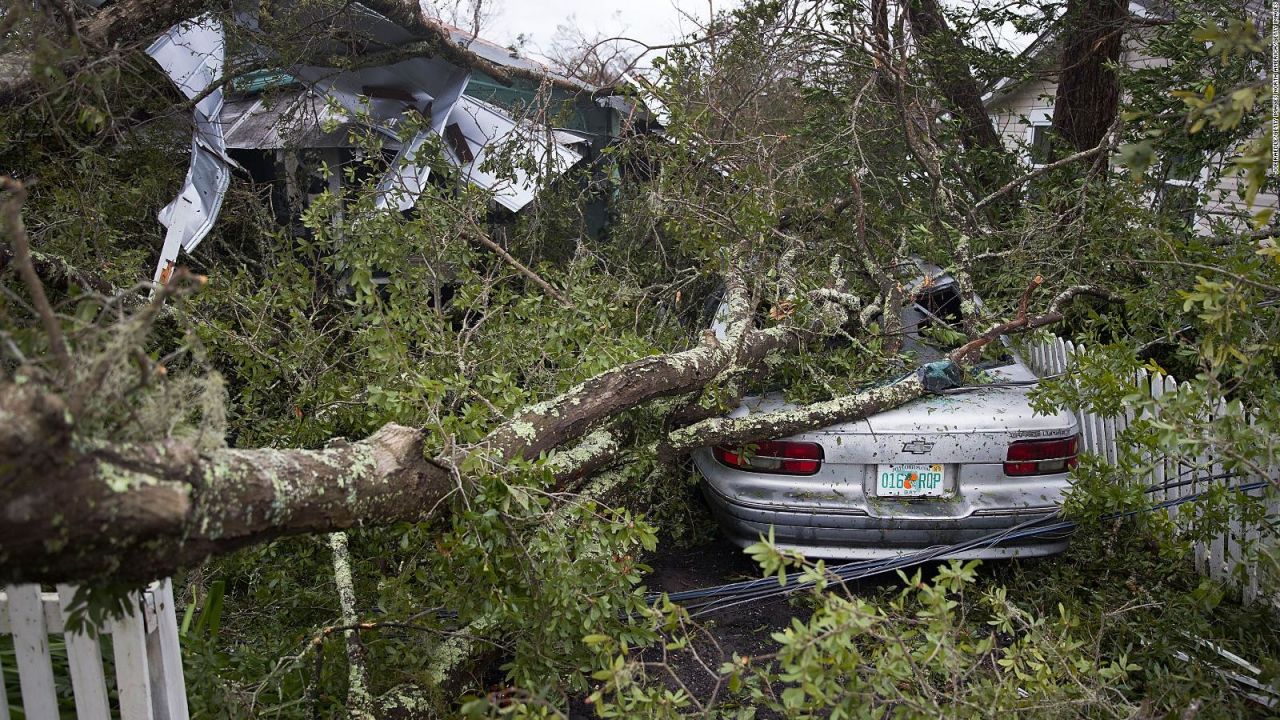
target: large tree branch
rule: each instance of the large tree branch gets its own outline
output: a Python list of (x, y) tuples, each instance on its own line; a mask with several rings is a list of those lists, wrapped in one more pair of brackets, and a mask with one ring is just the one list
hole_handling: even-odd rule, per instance
[[(321, 450), (225, 449), (201, 452), (185, 441), (174, 440), (142, 445), (106, 445), (80, 450), (65, 405), (54, 395), (19, 386), (0, 386), (0, 495), (0, 582), (110, 577), (140, 579), (161, 576), (202, 561), (206, 557), (288, 535), (330, 532), (359, 526), (422, 521), (435, 516), (458, 483), (448, 466), (425, 456), (423, 432), (391, 423), (360, 443), (339, 442)], [(552, 457), (548, 468), (563, 486), (615, 462), (624, 449), (625, 435), (601, 430), (589, 436), (581, 445)]]
[[(421, 433), (411, 428), (390, 424), (364, 441), (315, 450), (231, 449), (200, 452), (187, 442), (174, 440), (142, 445), (107, 445), (80, 450), (70, 439), (70, 425), (59, 402), (44, 397), (41, 406), (46, 412), (37, 425), (57, 430), (53, 437), (67, 439), (64, 443), (36, 445), (58, 459), (37, 468), (22, 465), (33, 453), (30, 445), (0, 447), (0, 464), (6, 481), (0, 489), (0, 567), (4, 582), (111, 577), (138, 579), (161, 576), (214, 555), (289, 534), (328, 532), (366, 524), (423, 520), (454, 486), (450, 472), (424, 458)], [(0, 388), (0, 420), (29, 412), (34, 404), (28, 394), (9, 386)], [(62, 410), (63, 422), (51, 414)]]
[(605, 419), (649, 401), (697, 391), (735, 363), (751, 364), (764, 355), (767, 342), (746, 342), (759, 334), (750, 332), (752, 305), (738, 269), (729, 272), (726, 299), (730, 320), (725, 339), (720, 341), (707, 331), (698, 346), (685, 351), (643, 358), (590, 378), (558, 396), (530, 407), (494, 430), (481, 444), (499, 461), (519, 456), (532, 457), (564, 443), (579, 438)]
[[(58, 66), (62, 75), (71, 75), (101, 56), (118, 50), (129, 51), (151, 42), (158, 35), (179, 22), (208, 13), (227, 15), (234, 11), (234, 3), (218, 0), (117, 0), (81, 19), (76, 26), (76, 35), (88, 52), (66, 57)], [(385, 57), (376, 59), (389, 63), (415, 56), (439, 57), (458, 66), (481, 70), (499, 82), (510, 86), (517, 79), (549, 84), (573, 91), (582, 90), (581, 86), (539, 70), (500, 65), (455, 42), (446, 28), (426, 17), (417, 3), (410, 0), (362, 0), (360, 4), (386, 17), (410, 33), (414, 39), (402, 47), (383, 49)], [(36, 91), (40, 82), (32, 71), (33, 54), (25, 51), (13, 51), (0, 56), (0, 104), (9, 104)], [(334, 3), (332, 7), (340, 11), (329, 16), (336, 24), (354, 15), (350, 4)], [(330, 29), (340, 32), (349, 30), (350, 22)], [(240, 67), (228, 75), (244, 72)], [(225, 78), (214, 85), (220, 87)]]
[[(185, 440), (171, 439), (145, 444), (117, 444), (75, 436), (75, 415), (60, 395), (23, 385), (0, 386), (0, 469), (6, 480), (0, 487), (0, 582), (87, 579), (106, 576), (139, 580), (164, 575), (213, 555), (290, 534), (331, 532), (357, 526), (429, 519), (457, 484), (468, 455), (491, 460), (531, 459), (572, 442), (616, 416), (657, 398), (696, 391), (740, 358), (760, 358), (760, 350), (745, 351), (752, 306), (738, 270), (729, 279), (733, 317), (729, 336), (723, 344), (710, 337), (692, 350), (649, 357), (603, 372), (556, 398), (534, 406), (500, 426), (474, 447), (457, 449), (435, 460), (426, 458), (423, 432), (391, 423), (360, 443), (338, 443), (322, 450), (230, 449), (201, 451)], [(619, 455), (621, 444), (614, 433), (596, 433), (581, 445), (553, 459), (551, 471), (566, 482), (603, 467)], [(66, 389), (69, 399), (77, 396), (76, 388)]]
[(671, 448), (679, 452), (689, 452), (700, 447), (715, 445), (740, 445), (748, 442), (789, 436), (799, 432), (860, 418), (895, 407), (923, 396), (927, 389), (921, 373), (911, 373), (893, 382), (861, 393), (812, 404), (793, 410), (751, 414), (741, 418), (710, 418), (672, 432), (669, 437)]
[(1017, 316), (1013, 320), (999, 322), (950, 353), (946, 360), (927, 364), (892, 382), (857, 393), (788, 410), (749, 414), (738, 418), (717, 417), (704, 419), (669, 433), (667, 443), (670, 451), (684, 453), (703, 447), (717, 445), (735, 446), (757, 441), (784, 437), (806, 431), (862, 418), (959, 385), (965, 376), (965, 367), (976, 359), (982, 348), (1005, 335), (1026, 332), (1061, 321), (1065, 307), (1077, 297), (1089, 295), (1115, 303), (1119, 299), (1102, 288), (1085, 285), (1074, 286), (1059, 293), (1043, 313), (1033, 316), (1029, 314), (1030, 297), (1043, 281), (1038, 276), (1028, 286), (1021, 300)]

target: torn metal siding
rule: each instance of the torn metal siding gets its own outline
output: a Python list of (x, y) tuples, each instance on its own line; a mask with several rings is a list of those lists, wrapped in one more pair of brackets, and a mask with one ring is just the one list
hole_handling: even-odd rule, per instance
[[(470, 71), (436, 57), (415, 57), (394, 64), (350, 70), (310, 66), (295, 68), (294, 74), (322, 95), (332, 98), (354, 118), (368, 118), (372, 125), (393, 141), (400, 142), (398, 127), (410, 112), (426, 118), (426, 126), (402, 144), (378, 186), (377, 207), (405, 210), (413, 206), (425, 187), (430, 171), (427, 163), (418, 161), (419, 152), (432, 134), (441, 134), (470, 79)], [(382, 47), (395, 47), (414, 41), (412, 34), (377, 13), (355, 5), (350, 28), (352, 35)]]
[[(429, 165), (419, 160), (418, 155), (430, 136), (441, 134), (448, 123), (470, 79), (469, 71), (436, 58), (416, 58), (392, 65), (316, 77), (315, 85), (357, 117), (362, 111), (368, 113), (380, 129), (394, 139), (398, 137), (396, 127), (408, 112), (416, 112), (426, 119), (426, 125), (401, 146), (389, 169), (378, 185), (377, 207), (405, 210), (413, 206), (424, 189), (430, 173)], [(305, 79), (313, 76), (317, 68), (302, 68), (298, 74)], [(380, 95), (400, 95), (399, 99)]]
[[(534, 199), (541, 174), (548, 179), (561, 175), (585, 156), (580, 151), (561, 143), (550, 128), (529, 122), (517, 121), (496, 107), (464, 95), (451, 118), (457, 124), (474, 157), (471, 162), (463, 162), (454, 149), (446, 145), (445, 154), (459, 169), (462, 178), (493, 193), (495, 201), (511, 211), (519, 211)], [(516, 167), (510, 178), (501, 178), (485, 163), (514, 143), (520, 151), (528, 152), (541, 173), (530, 174), (524, 168)], [(576, 146), (582, 140), (575, 134), (562, 137)]]
[[(230, 182), (231, 167), (235, 164), (227, 154), (220, 117), (223, 104), (222, 89), (218, 88), (207, 93), (193, 108), (194, 126), (190, 165), (178, 197), (158, 213), (158, 220), (167, 228), (165, 242), (152, 280), (163, 283), (167, 280), (180, 250), (192, 252), (208, 233), (216, 219)], [(147, 53), (162, 67), (185, 96), (192, 101), (204, 93), (221, 77), (225, 60), (225, 44), (221, 24), (209, 14), (177, 25), (162, 35), (148, 48)]]
[(407, 109), (432, 117), (432, 124), (443, 123), (447, 118), (452, 102), (465, 88), (468, 71), (438, 58), (413, 58), (392, 64), (346, 71), (327, 67), (304, 66), (294, 69), (294, 75), (315, 89), (319, 94), (329, 96), (354, 116), (367, 115), (370, 121), (394, 136), (394, 126), (401, 121)]
[[(345, 132), (323, 130), (328, 121), (369, 116), (375, 128), (396, 140), (396, 126), (410, 109), (428, 117), (428, 127), (403, 146), (380, 185), (379, 206), (406, 209), (416, 201), (429, 174), (429, 167), (414, 160), (429, 133), (442, 131), (470, 76), (468, 71), (436, 58), (414, 58), (393, 65), (348, 71), (317, 67), (298, 68), (297, 75), (316, 91), (279, 99), (287, 104), (272, 108), (263, 97), (227, 110), (221, 87), (210, 91), (196, 103), (193, 111), (195, 128), (189, 169), (179, 196), (159, 213), (159, 221), (168, 229), (153, 281), (166, 282), (180, 251), (192, 252), (213, 226), (228, 188), (233, 161), (228, 155), (225, 131), (233, 136), (236, 148), (284, 148), (290, 139), (301, 140), (299, 146), (339, 146), (346, 143)], [(163, 68), (181, 92), (192, 101), (203, 94), (221, 78), (225, 63), (225, 40), (221, 24), (209, 15), (175, 25), (148, 48), (148, 54)], [(408, 41), (408, 33), (374, 13), (360, 16), (361, 30), (390, 45)], [(349, 117), (337, 118), (326, 98), (332, 98), (347, 111)], [(370, 88), (399, 90), (393, 100), (381, 96)], [(302, 127), (290, 129), (284, 126), (296, 117)]]
[(553, 136), (557, 143), (567, 147), (572, 147), (579, 146), (590, 147), (593, 142), (592, 136), (588, 134), (576, 131), (557, 128), (552, 131)]
[(417, 113), (426, 119), (426, 126), (401, 146), (389, 169), (378, 185), (377, 207), (405, 210), (413, 206), (425, 187), (430, 172), (428, 164), (418, 161), (419, 152), (430, 136), (443, 131), (470, 78), (470, 72), (437, 58), (414, 58), (391, 65), (344, 72), (326, 68), (308, 67), (298, 68), (297, 75), (347, 110), (351, 117), (368, 117), (375, 128), (394, 140), (400, 139), (397, 128), (409, 112)]
[[(350, 70), (313, 66), (287, 68), (288, 82), (277, 92), (227, 102), (220, 86), (225, 64), (225, 37), (220, 22), (208, 15), (177, 24), (152, 44), (149, 53), (188, 99), (196, 100), (190, 165), (179, 196), (159, 213), (159, 221), (168, 229), (154, 279), (164, 283), (180, 251), (192, 252), (215, 223), (236, 164), (227, 153), (228, 148), (266, 150), (350, 147), (352, 129), (369, 128), (386, 136), (384, 147), (398, 151), (378, 187), (378, 208), (405, 210), (413, 206), (427, 184), (430, 169), (416, 158), (432, 134), (443, 135), (450, 128), (444, 153), (467, 181), (492, 192), (496, 203), (517, 212), (533, 201), (540, 180), (558, 176), (583, 159), (591, 148), (591, 137), (517, 119), (500, 108), (464, 95), (471, 80), (471, 72), (437, 57), (415, 57), (387, 65)], [(380, 15), (354, 2), (345, 41), (318, 38), (320, 44), (332, 45), (330, 55), (361, 54), (360, 48), (397, 47), (413, 40), (412, 34)], [(529, 59), (516, 57), (494, 44), (455, 33), (453, 39), (494, 62), (549, 74), (546, 68)], [(507, 152), (525, 159), (509, 178), (501, 178), (490, 167), (496, 154)], [(425, 121), (421, 130), (405, 140), (404, 120), (415, 114)], [(237, 21), (251, 27), (256, 21), (252, 15), (240, 15)], [(289, 87), (295, 79), (306, 87)]]

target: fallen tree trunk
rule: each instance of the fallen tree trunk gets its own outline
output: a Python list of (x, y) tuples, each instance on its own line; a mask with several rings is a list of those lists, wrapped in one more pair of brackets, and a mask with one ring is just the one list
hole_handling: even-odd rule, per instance
[(410, 428), (389, 424), (364, 441), (315, 450), (234, 449), (200, 452), (188, 442), (173, 439), (150, 444), (77, 447), (64, 405), (56, 398), (11, 386), (0, 388), (0, 425), (21, 424), (40, 428), (41, 432), (0, 438), (0, 463), (5, 479), (0, 495), (3, 506), (0, 536), (0, 582), (29, 582), (99, 578), (142, 579), (164, 576), (208, 557), (285, 535), (325, 532), (359, 525), (424, 520), (455, 485), (447, 469), (424, 458), (421, 433)]
[[(728, 282), (732, 322), (724, 343), (707, 334), (693, 349), (641, 359), (599, 374), (555, 398), (533, 406), (496, 428), (480, 443), (429, 460), (421, 431), (392, 423), (357, 443), (338, 442), (320, 450), (252, 449), (199, 450), (191, 441), (171, 439), (137, 445), (76, 436), (74, 408), (97, 388), (73, 383), (60, 394), (24, 380), (0, 387), (0, 504), (0, 583), (101, 579), (140, 580), (167, 575), (217, 554), (286, 535), (328, 532), (355, 527), (432, 518), (458, 484), (469, 459), (503, 462), (517, 458), (530, 459), (573, 442), (620, 414), (655, 399), (696, 391), (744, 358), (751, 362), (776, 343), (772, 336), (751, 331), (752, 306), (745, 286), (735, 275)], [(556, 459), (553, 469), (561, 479), (577, 478), (602, 466), (623, 448), (613, 435), (598, 434)], [(13, 211), (21, 196), (10, 197), (6, 226), (14, 237), (25, 237)], [(23, 275), (33, 295), (43, 292), (38, 280)]]
[[(652, 400), (700, 391), (725, 371), (749, 365), (786, 340), (787, 332), (749, 330), (750, 305), (743, 287), (730, 292), (736, 318), (723, 343), (709, 336), (695, 349), (647, 358), (606, 371), (549, 401), (537, 404), (496, 429), (482, 443), (431, 459), (427, 457), (423, 431), (391, 423), (361, 442), (339, 442), (318, 450), (262, 449), (199, 450), (188, 441), (173, 439), (144, 444), (114, 444), (75, 437), (74, 419), (61, 397), (26, 384), (0, 387), (0, 464), (5, 480), (0, 489), (0, 582), (46, 582), (95, 579), (140, 580), (166, 575), (215, 555), (287, 535), (329, 532), (359, 526), (421, 521), (435, 517), (465, 476), (460, 470), (469, 459), (530, 459), (583, 437), (592, 428)], [(780, 437), (882, 411), (961, 382), (959, 363), (1000, 333), (1036, 327), (1060, 317), (1061, 305), (1088, 290), (1075, 288), (1057, 298), (1048, 316), (1018, 319), (995, 327), (960, 350), (952, 360), (934, 363), (881, 388), (788, 411), (736, 419), (691, 417), (669, 433), (667, 451), (684, 454), (698, 447)], [(618, 434), (601, 429), (550, 460), (550, 468), (560, 482), (570, 482), (604, 468), (628, 447)]]
[[(318, 450), (262, 449), (199, 450), (185, 440), (169, 440), (147, 444), (85, 444), (74, 436), (65, 404), (55, 395), (11, 385), (0, 388), (0, 472), (5, 479), (0, 491), (0, 582), (46, 582), (105, 578), (145, 580), (198, 564), (206, 558), (287, 535), (322, 533), (362, 526), (424, 521), (436, 515), (459, 483), (448, 461), (427, 458), (420, 430), (390, 423), (362, 442), (340, 442)], [(568, 482), (602, 468), (624, 448), (612, 434), (598, 433), (551, 461), (557, 480)]]
[[(547, 467), (562, 486), (601, 470), (626, 452), (629, 442), (619, 428), (603, 428), (617, 417), (658, 400), (680, 396), (693, 399), (660, 407), (665, 435), (659, 455), (677, 457), (701, 446), (770, 439), (869, 415), (960, 383), (962, 365), (1000, 334), (1038, 327), (1061, 316), (1062, 305), (1092, 288), (1073, 288), (1056, 298), (1047, 316), (1027, 317), (1028, 302), (1039, 278), (1026, 290), (1016, 319), (993, 327), (942, 361), (874, 390), (801, 408), (731, 420), (714, 417), (741, 395), (740, 378), (767, 364), (768, 355), (830, 330), (827, 321), (757, 330), (744, 260), (746, 244), (736, 249), (725, 276), (725, 332), (719, 337), (707, 330), (691, 349), (645, 357), (597, 374), (556, 397), (527, 407), (475, 444), (429, 455), (424, 431), (390, 423), (360, 442), (337, 441), (322, 449), (206, 449), (183, 437), (131, 444), (83, 434), (76, 419), (106, 381), (101, 358), (91, 360), (92, 372), (80, 372), (63, 356), (54, 374), (20, 371), (0, 391), (0, 582), (139, 581), (168, 575), (215, 555), (288, 535), (326, 533), (361, 526), (423, 521), (438, 516), (455, 490), (465, 491), (469, 476), (504, 471), (510, 461), (551, 456)], [(12, 191), (0, 217), (27, 271), (26, 237), (17, 211), (22, 200), (21, 183), (5, 180)], [(861, 303), (838, 287), (814, 295), (839, 327)], [(151, 303), (124, 320), (149, 329), (166, 298), (191, 277), (179, 272)], [(63, 341), (61, 323), (46, 303), (38, 303), (49, 334)], [(32, 298), (43, 298), (42, 284), (34, 271), (20, 273)]]

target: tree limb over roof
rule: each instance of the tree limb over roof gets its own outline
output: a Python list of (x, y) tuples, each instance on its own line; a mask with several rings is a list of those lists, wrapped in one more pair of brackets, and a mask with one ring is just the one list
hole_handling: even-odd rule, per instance
[[(519, 80), (546, 83), (575, 92), (592, 89), (577, 82), (557, 75), (533, 63), (498, 62), (492, 52), (480, 53), (462, 42), (463, 34), (425, 16), (417, 3), (410, 0), (366, 0), (335, 5), (330, 12), (320, 14), (320, 23), (335, 31), (358, 14), (372, 12), (403, 30), (404, 35), (395, 47), (375, 46), (377, 53), (408, 53), (414, 56), (438, 57), (458, 66), (482, 71), (501, 83), (509, 85)], [(94, 60), (112, 53), (125, 53), (143, 48), (162, 32), (182, 21), (208, 13), (243, 18), (253, 16), (237, 11), (233, 3), (222, 0), (119, 0), (82, 16), (75, 28), (75, 40), (84, 50), (63, 60), (58, 66), (63, 74), (70, 75)], [(33, 73), (32, 61), (39, 61), (28, 49), (22, 49), (0, 54), (0, 104), (13, 103), (39, 90), (39, 80)]]

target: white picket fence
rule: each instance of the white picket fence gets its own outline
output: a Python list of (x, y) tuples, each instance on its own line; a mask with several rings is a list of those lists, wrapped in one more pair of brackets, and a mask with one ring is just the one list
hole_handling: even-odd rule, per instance
[[(1207, 542), (1196, 542), (1194, 549), (1195, 564), (1199, 572), (1221, 583), (1238, 588), (1245, 602), (1254, 602), (1259, 596), (1258, 569), (1250, 562), (1246, 549), (1257, 543), (1265, 530), (1257, 526), (1244, 526), (1236, 519), (1226, 532)], [(1213, 483), (1230, 482), (1237, 485), (1241, 479), (1224, 480), (1222, 466), (1211, 457), (1201, 457), (1194, 465), (1180, 464), (1176, 460), (1153, 461), (1149, 477), (1134, 479), (1144, 485), (1183, 484), (1153, 493), (1153, 502), (1160, 503), (1204, 491)], [(1114, 463), (1118, 455), (1117, 436), (1135, 420), (1131, 409), (1119, 417), (1107, 418), (1082, 410), (1075, 412), (1080, 431), (1081, 451), (1094, 454)], [(1055, 338), (1048, 341), (1030, 343), (1023, 351), (1024, 358), (1037, 374), (1043, 376), (1067, 373), (1074, 353), (1085, 351), (1085, 346)], [(1134, 380), (1136, 392), (1156, 398), (1178, 392), (1187, 386), (1169, 375), (1153, 374), (1141, 369)], [(1273, 500), (1267, 507), (1267, 523), (1273, 523), (1280, 515), (1280, 508)], [(1195, 504), (1187, 503), (1180, 508), (1169, 508), (1169, 514), (1193, 510)]]
[[(59, 585), (56, 592), (42, 592), (40, 585), (9, 585), (0, 596), (0, 635), (12, 635), (23, 712), (27, 720), (58, 720), (58, 683), (50, 650), (49, 635), (64, 635), (69, 679), (73, 698), (76, 718), (83, 720), (189, 720), (171, 580), (165, 579), (131, 596), (130, 613), (99, 628), (97, 637), (81, 632), (66, 632), (67, 611), (75, 592), (75, 586)], [(110, 702), (100, 637), (110, 634), (117, 704)], [(0, 720), (11, 718), (4, 670), (0, 667)]]

